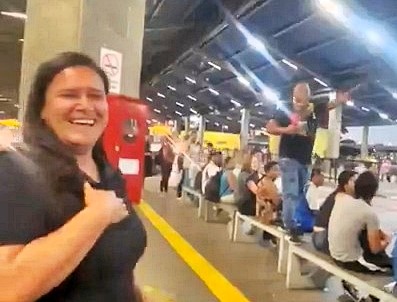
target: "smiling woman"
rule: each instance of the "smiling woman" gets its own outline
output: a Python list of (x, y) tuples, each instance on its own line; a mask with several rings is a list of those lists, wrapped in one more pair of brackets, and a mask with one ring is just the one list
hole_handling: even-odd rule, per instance
[(106, 159), (100, 139), (108, 121), (108, 106), (106, 98), (108, 91), (108, 78), (92, 59), (80, 53), (64, 53), (39, 67), (29, 97), (23, 129), (23, 134), (26, 147), (17, 152), (9, 151), (0, 153), (0, 195), (2, 199), (0, 208), (0, 301), (66, 301), (107, 301), (134, 302), (141, 301), (140, 292), (134, 286), (133, 269), (144, 251), (146, 244), (146, 234), (143, 226), (127, 198), (121, 173), (112, 169)]

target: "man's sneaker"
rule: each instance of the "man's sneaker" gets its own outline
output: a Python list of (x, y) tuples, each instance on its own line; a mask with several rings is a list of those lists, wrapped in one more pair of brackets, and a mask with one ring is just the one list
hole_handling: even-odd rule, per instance
[(301, 238), (297, 235), (291, 235), (288, 237), (288, 241), (292, 244), (294, 245), (298, 245), (302, 244), (302, 242)]

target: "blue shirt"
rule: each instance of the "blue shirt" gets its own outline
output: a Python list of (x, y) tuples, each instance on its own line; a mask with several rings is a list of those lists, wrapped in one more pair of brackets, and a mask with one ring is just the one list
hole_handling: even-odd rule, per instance
[(233, 194), (233, 192), (230, 187), (228, 182), (227, 175), (227, 171), (224, 171), (222, 174), (220, 181), (220, 193), (219, 191), (220, 197), (222, 197)]

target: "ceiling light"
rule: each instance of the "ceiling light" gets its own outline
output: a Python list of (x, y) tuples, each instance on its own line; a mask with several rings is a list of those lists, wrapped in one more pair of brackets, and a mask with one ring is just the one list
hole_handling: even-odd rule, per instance
[(214, 124), (215, 126), (219, 126), (221, 125), (217, 122), (215, 122)]
[(242, 106), (241, 103), (238, 102), (232, 99), (229, 101), (234, 105), (238, 107), (241, 107)]
[(190, 95), (186, 96), (193, 101), (197, 101), (197, 98), (194, 97)]
[(164, 94), (158, 92), (157, 95), (162, 98), (166, 98)]
[(392, 92), (393, 99), (394, 98), (396, 98), (397, 100), (397, 92)]
[(352, 107), (354, 106), (354, 102), (352, 101), (347, 101), (346, 104), (347, 106)]
[(323, 9), (337, 17), (342, 17), (343, 15), (343, 11), (341, 7), (333, 0), (318, 0), (319, 4), (321, 5)]
[(147, 124), (149, 124), (153, 121), (150, 120), (146, 120)]
[(208, 88), (209, 91), (213, 94), (217, 96), (220, 94), (219, 92), (211, 88)]
[(190, 112), (192, 112), (194, 114), (198, 114), (198, 112), (192, 108), (190, 108)]
[(227, 125), (223, 125), (222, 128), (226, 130), (230, 129), (229, 128), (229, 126)]
[(295, 70), (298, 70), (298, 67), (296, 65), (285, 59), (282, 59), (282, 62)]
[(183, 114), (178, 111), (175, 111), (175, 112), (177, 115), (182, 116)]
[(153, 119), (152, 118), (152, 122), (157, 123), (158, 121), (159, 120)]
[(371, 110), (365, 107), (361, 107), (361, 110), (368, 112)]
[(208, 64), (214, 68), (220, 71), (221, 69), (222, 68), (218, 65), (210, 61), (208, 61)]
[(20, 108), (19, 104), (14, 104), (15, 109), (16, 108)]
[(17, 41), (21, 42), (24, 42), (24, 39), (22, 38)]
[(259, 116), (260, 115), (264, 115), (264, 112), (260, 111), (258, 111)]
[(232, 121), (232, 118), (228, 116), (225, 118), (230, 121)]
[(214, 110), (214, 107), (213, 106), (209, 106), (210, 111), (211, 110)]
[(176, 91), (176, 88), (170, 85), (168, 85), (167, 88), (173, 91)]
[(183, 108), (184, 106), (185, 105), (179, 102), (174, 103), (178, 106)]
[(196, 80), (193, 79), (187, 76), (185, 77), (186, 81), (187, 81), (193, 84), (196, 84)]
[(387, 114), (383, 113), (379, 113), (379, 116), (383, 119), (389, 119), (389, 116)]
[(259, 102), (257, 103), (253, 106), (258, 107), (262, 104)]
[(245, 78), (241, 76), (238, 76), (237, 78), (239, 82), (247, 86), (250, 86), (250, 82)]
[(154, 109), (154, 113), (155, 112), (159, 114), (162, 112), (158, 109)]
[(327, 84), (323, 81), (315, 77), (314, 80), (320, 84), (325, 87), (329, 87), (328, 84)]
[(148, 101), (153, 102), (153, 99), (149, 97), (146, 97), (146, 98)]
[(255, 125), (254, 124), (250, 124), (251, 129), (252, 128), (255, 128)]
[(9, 12), (1, 11), (1, 15), (7, 16), (11, 17), (25, 20), (27, 19), (27, 15), (25, 13), (15, 12)]
[(167, 106), (163, 105), (163, 108), (167, 110), (169, 108)]

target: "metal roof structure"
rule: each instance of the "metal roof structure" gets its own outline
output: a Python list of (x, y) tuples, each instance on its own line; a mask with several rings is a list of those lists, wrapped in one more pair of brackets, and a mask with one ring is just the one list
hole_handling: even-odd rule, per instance
[(343, 126), (376, 125), (396, 124), (397, 117), (397, 1), (393, 0), (260, 0), (240, 1), (240, 6), (232, 11), (224, 6), (225, 1), (209, 0), (203, 2), (216, 4), (222, 12), (222, 21), (201, 39), (192, 45), (175, 61), (146, 83), (142, 92), (142, 97), (148, 98), (148, 102), (158, 113), (159, 118), (177, 118), (198, 112), (206, 116), (208, 128), (220, 129), (224, 124), (233, 131), (239, 130), (240, 108), (245, 107), (252, 109), (251, 127), (262, 127), (276, 106), (289, 101), (292, 85), (298, 81), (308, 81), (314, 93), (322, 93), (334, 89), (351, 90), (352, 100), (343, 111)]

